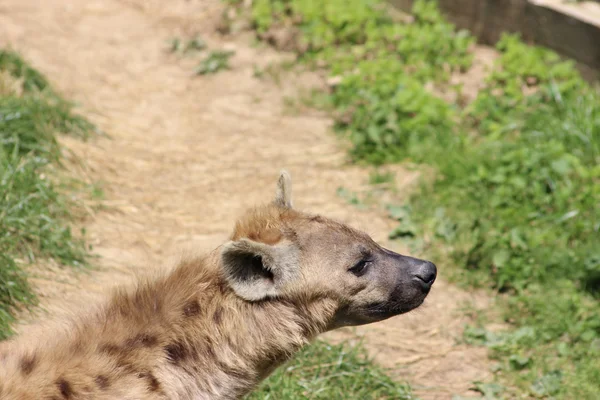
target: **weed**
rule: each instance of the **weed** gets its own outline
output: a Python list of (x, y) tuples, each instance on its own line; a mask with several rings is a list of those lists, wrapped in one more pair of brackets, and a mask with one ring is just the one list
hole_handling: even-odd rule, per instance
[[(223, 70), (229, 69), (229, 59), (234, 55), (234, 51), (214, 50), (208, 53), (202, 60), (195, 70), (195, 73), (199, 75), (213, 74)], [(178, 53), (184, 55), (192, 53), (199, 53), (208, 48), (207, 45), (203, 39), (199, 36), (196, 36), (187, 40), (183, 40), (177, 37), (170, 39), (168, 45), (169, 52), (174, 53)], [(256, 76), (260, 75), (262, 71), (255, 69)]]
[(418, 232), (417, 228), (411, 216), (412, 212), (410, 206), (393, 206), (388, 206), (389, 217), (399, 222), (398, 226), (394, 230), (390, 232), (389, 237), (390, 239), (411, 238), (415, 238)]
[(265, 75), (266, 69), (259, 66), (255, 64), (254, 66), (253, 64), (253, 77), (254, 77), (258, 79), (262, 79)]
[(23, 89), (28, 92), (37, 91), (41, 91), (49, 88), (49, 84), (45, 77), (44, 77), (36, 70), (30, 67), (16, 52), (0, 49), (0, 70), (7, 72), (16, 78), (23, 78)]
[(103, 185), (99, 182), (94, 182), (94, 183), (90, 185), (90, 190), (91, 198), (95, 200), (103, 200), (105, 197), (105, 193), (103, 187)]
[(406, 385), (395, 382), (386, 375), (382, 369), (376, 366), (367, 358), (366, 351), (361, 346), (331, 345), (322, 341), (317, 341), (297, 355), (294, 360), (279, 369), (259, 387), (256, 392), (248, 396), (248, 400), (257, 399), (265, 400), (272, 399), (325, 399), (330, 400), (387, 399), (406, 400), (414, 398)]
[(235, 53), (231, 51), (211, 51), (208, 56), (204, 59), (196, 69), (196, 73), (200, 75), (211, 74), (219, 72), (219, 71), (229, 69), (229, 60)]
[(203, 39), (200, 36), (196, 36), (188, 40), (183, 40), (177, 37), (173, 38), (169, 41), (169, 46), (168, 48), (171, 53), (175, 53), (186, 54), (192, 52), (199, 52), (207, 48), (207, 46)]
[(279, 86), (281, 83), (282, 69), (278, 64), (270, 63), (264, 67), (261, 71), (261, 75), (256, 77), (262, 78), (266, 76), (268, 77)]
[(349, 190), (343, 187), (339, 187), (336, 192), (338, 196), (342, 198), (350, 204), (358, 207), (363, 208), (364, 206), (363, 202), (361, 200), (356, 193)]
[(373, 185), (377, 185), (391, 183), (394, 181), (395, 177), (394, 173), (389, 171), (385, 171), (375, 170), (370, 173), (369, 178), (369, 183)]

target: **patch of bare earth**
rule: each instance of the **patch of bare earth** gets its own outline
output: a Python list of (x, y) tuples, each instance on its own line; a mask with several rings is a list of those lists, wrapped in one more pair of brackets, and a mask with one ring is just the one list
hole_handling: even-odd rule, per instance
[[(45, 310), (58, 310), (61, 305), (100, 295), (106, 288), (128, 281), (133, 275), (154, 265), (160, 266), (184, 247), (198, 252), (213, 248), (226, 239), (236, 216), (249, 206), (271, 199), (279, 168), (288, 168), (294, 179), (296, 206), (333, 217), (368, 231), (378, 241), (386, 243), (388, 233), (395, 225), (379, 210), (355, 208), (335, 193), (339, 186), (358, 192), (367, 190), (368, 170), (348, 165), (343, 148), (330, 131), (330, 119), (316, 113), (286, 113), (284, 97), (293, 95), (299, 85), (320, 84), (317, 78), (308, 74), (287, 73), (280, 85), (254, 77), (255, 64), (264, 66), (290, 56), (252, 45), (248, 35), (220, 36), (217, 32), (222, 7), (217, 1), (101, 0), (1, 0), (0, 5), (0, 44), (14, 47), (43, 72), (68, 96), (82, 104), (82, 111), (108, 135), (86, 143), (64, 138), (69, 165), (77, 175), (90, 182), (102, 182), (106, 198), (103, 210), (90, 210), (85, 226), (94, 251), (99, 257), (95, 271), (77, 275), (72, 270), (50, 265), (31, 269)], [(488, 378), (488, 362), (484, 351), (455, 344), (465, 321), (461, 308), (467, 305), (485, 307), (487, 300), (479, 294), (462, 291), (444, 281), (444, 260), (437, 260), (441, 275), (425, 305), (417, 312), (376, 324), (327, 334), (331, 340), (361, 337), (380, 363), (391, 368), (398, 378), (409, 381), (423, 399), (450, 399), (453, 393), (465, 394), (473, 381)], [(191, 73), (199, 58), (174, 56), (165, 52), (165, 42), (169, 37), (200, 33), (210, 47), (235, 50), (230, 70), (198, 78)], [(406, 192), (415, 181), (417, 174), (397, 169), (397, 191)]]

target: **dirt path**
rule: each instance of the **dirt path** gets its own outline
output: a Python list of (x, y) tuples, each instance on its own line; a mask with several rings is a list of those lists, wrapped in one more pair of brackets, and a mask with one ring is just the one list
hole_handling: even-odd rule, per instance
[[(43, 71), (65, 94), (83, 104), (83, 111), (110, 136), (86, 144), (65, 138), (64, 144), (73, 151), (72, 164), (77, 173), (92, 181), (103, 181), (107, 209), (93, 213), (85, 223), (94, 252), (100, 256), (98, 272), (79, 276), (55, 267), (48, 273), (39, 272), (34, 281), (48, 310), (60, 302), (102, 292), (108, 286), (126, 281), (137, 270), (162, 262), (182, 246), (207, 249), (225, 240), (235, 218), (245, 207), (270, 199), (278, 170), (284, 166), (293, 174), (296, 206), (343, 220), (370, 232), (377, 241), (385, 242), (393, 224), (382, 212), (356, 209), (335, 194), (339, 185), (352, 190), (365, 190), (369, 171), (345, 164), (345, 152), (329, 130), (329, 119), (315, 114), (290, 115), (285, 112), (284, 97), (294, 93), (294, 82), (312, 83), (309, 76), (288, 77), (282, 87), (253, 77), (253, 64), (264, 64), (282, 57), (271, 50), (254, 48), (247, 36), (222, 38), (214, 33), (221, 5), (213, 0), (193, 1), (174, 0), (164, 7), (159, 0), (0, 0), (0, 45), (10, 44)], [(465, 393), (473, 380), (483, 380), (489, 375), (484, 352), (455, 345), (464, 322), (460, 308), (473, 302), (481, 305), (482, 299), (445, 283), (443, 262), (438, 260), (441, 278), (425, 306), (417, 312), (379, 324), (328, 335), (334, 339), (366, 335), (366, 343), (381, 364), (392, 367), (399, 378), (409, 380), (423, 399), (449, 399), (453, 393)], [(191, 77), (194, 61), (165, 53), (165, 41), (172, 36), (199, 31), (212, 47), (223, 46), (236, 50), (231, 70), (207, 77)], [(397, 175), (400, 192), (414, 181), (415, 175), (406, 173)]]

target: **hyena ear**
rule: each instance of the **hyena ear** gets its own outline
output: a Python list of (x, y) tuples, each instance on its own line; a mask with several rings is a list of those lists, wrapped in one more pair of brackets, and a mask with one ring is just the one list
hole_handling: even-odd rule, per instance
[(282, 287), (293, 280), (299, 269), (298, 265), (299, 259), (297, 250), (293, 244), (279, 244), (271, 245), (246, 239), (227, 242), (223, 247), (221, 254), (222, 262), (226, 280), (230, 286), (239, 297), (249, 301), (256, 301), (278, 296), (281, 292)]
[(292, 208), (292, 189), (291, 176), (286, 170), (282, 170), (279, 177), (278, 182), (275, 200), (274, 199), (274, 204), (280, 207), (287, 208)]

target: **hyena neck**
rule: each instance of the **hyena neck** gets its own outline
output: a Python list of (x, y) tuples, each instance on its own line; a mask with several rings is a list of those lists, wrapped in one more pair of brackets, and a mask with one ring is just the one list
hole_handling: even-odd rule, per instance
[[(181, 385), (175, 392), (198, 393), (197, 398), (222, 399), (237, 399), (248, 393), (277, 367), (286, 361), (324, 330), (334, 313), (334, 304), (328, 299), (316, 298), (299, 301), (271, 300), (256, 302), (248, 302), (236, 296), (227, 285), (219, 273), (208, 274), (207, 281), (201, 280), (193, 283), (191, 290), (189, 279), (173, 282), (172, 287), (180, 286), (181, 290), (172, 290), (178, 294), (174, 309), (181, 309), (177, 319), (171, 322), (171, 342), (165, 345), (165, 363), (164, 372), (168, 372), (174, 382), (181, 381)], [(193, 276), (193, 274), (175, 272), (171, 278)], [(182, 379), (183, 375), (193, 379)]]
[(301, 302), (282, 302), (276, 301), (260, 305), (252, 305), (245, 319), (248, 329), (248, 335), (252, 337), (252, 349), (256, 353), (247, 355), (248, 359), (256, 358), (257, 383), (269, 376), (276, 368), (290, 359), (300, 350), (314, 339), (321, 333), (325, 332), (329, 321), (335, 312), (334, 305), (330, 300), (318, 298)]

